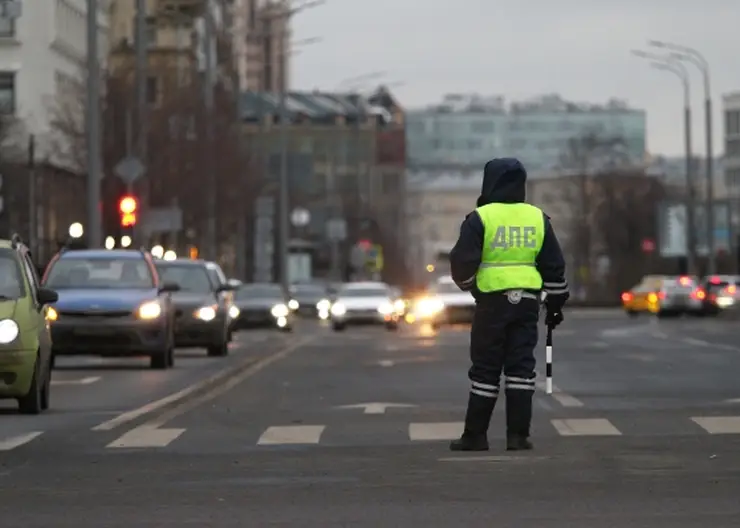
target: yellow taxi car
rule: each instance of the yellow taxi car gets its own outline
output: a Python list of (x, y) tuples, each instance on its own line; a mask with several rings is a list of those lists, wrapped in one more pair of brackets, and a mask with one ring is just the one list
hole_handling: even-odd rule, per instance
[(634, 317), (642, 313), (647, 313), (659, 316), (678, 315), (694, 311), (703, 301), (705, 294), (703, 289), (699, 288), (695, 277), (683, 276), (678, 277), (661, 275), (648, 275), (637, 285), (628, 291), (622, 292), (621, 299), (623, 308), (627, 314)]

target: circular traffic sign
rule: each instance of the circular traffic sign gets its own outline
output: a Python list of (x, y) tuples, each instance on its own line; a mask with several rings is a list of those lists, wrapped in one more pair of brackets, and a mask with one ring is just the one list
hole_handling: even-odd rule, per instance
[(310, 220), (310, 215), (309, 211), (303, 208), (297, 208), (292, 211), (291, 216), (291, 222), (294, 226), (299, 227), (303, 227), (309, 224)]

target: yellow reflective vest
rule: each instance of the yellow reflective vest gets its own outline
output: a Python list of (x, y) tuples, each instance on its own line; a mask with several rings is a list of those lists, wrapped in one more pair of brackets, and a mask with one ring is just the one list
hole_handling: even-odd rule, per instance
[(477, 289), (483, 293), (517, 289), (541, 290), (542, 286), (542, 278), (536, 267), (536, 259), (543, 244), (545, 233), (544, 213), (538, 208), (529, 204), (521, 203), (510, 204), (504, 203), (492, 203), (476, 209), (484, 227), (484, 237), (481, 263), (476, 276)]

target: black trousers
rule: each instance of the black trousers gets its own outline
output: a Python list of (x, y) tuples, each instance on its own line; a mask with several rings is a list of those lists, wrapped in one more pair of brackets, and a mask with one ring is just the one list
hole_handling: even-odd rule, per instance
[(494, 399), (498, 397), (502, 370), (507, 393), (526, 395), (530, 399), (535, 390), (535, 370), (536, 362), (534, 353), (538, 340), (538, 323), (540, 304), (538, 300), (522, 297), (516, 305), (510, 301), (506, 294), (486, 294), (484, 298), (478, 300), (471, 330), (470, 352), (472, 365), (468, 372), (471, 383), (471, 395)]

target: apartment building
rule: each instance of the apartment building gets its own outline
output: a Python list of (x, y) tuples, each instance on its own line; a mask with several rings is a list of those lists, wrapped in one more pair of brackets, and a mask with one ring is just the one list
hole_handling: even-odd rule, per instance
[(290, 46), (289, 3), (285, 0), (236, 0), (233, 8), (236, 16), (239, 21), (234, 36), (237, 53), (237, 68), (239, 72), (240, 90), (275, 92), (290, 89), (289, 75), (290, 71)]
[[(50, 130), (50, 123), (58, 106), (72, 103), (69, 99), (79, 99), (79, 86), (83, 79), (87, 50), (87, 9), (85, 0), (60, 0), (21, 2), (16, 0), (15, 5), (19, 6), (16, 12), (17, 17), (0, 18), (0, 106), (3, 113), (14, 115), (22, 125), (23, 132), (36, 135), (38, 156), (45, 158), (52, 157), (61, 165), (72, 165), (68, 160), (64, 160), (68, 146)], [(108, 38), (108, 27), (110, 0), (100, 0), (98, 24), (101, 60), (105, 60)]]

